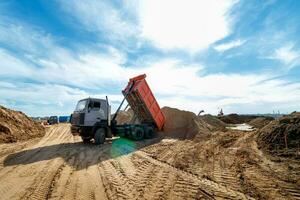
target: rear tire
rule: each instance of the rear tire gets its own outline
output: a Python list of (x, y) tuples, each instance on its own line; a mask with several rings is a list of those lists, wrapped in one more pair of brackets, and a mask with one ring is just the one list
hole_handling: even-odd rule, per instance
[(105, 134), (105, 130), (102, 128), (98, 128), (100, 129), (96, 129), (98, 130), (96, 131), (94, 136), (95, 144), (100, 145), (98, 144), (102, 144), (104, 143), (106, 138)]
[(142, 140), (144, 137), (144, 130), (140, 127), (136, 127), (133, 132), (132, 134), (132, 138), (137, 141)]
[(146, 139), (150, 139), (154, 138), (155, 134), (154, 128), (152, 127), (146, 127), (145, 130), (145, 137)]

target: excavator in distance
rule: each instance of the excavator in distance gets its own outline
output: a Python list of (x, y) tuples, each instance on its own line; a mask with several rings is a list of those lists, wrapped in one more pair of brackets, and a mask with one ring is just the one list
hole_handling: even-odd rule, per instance
[[(79, 100), (71, 118), (71, 132), (73, 135), (78, 134), (80, 135), (84, 143), (88, 143), (93, 139), (96, 144), (103, 144), (107, 138), (115, 136), (125, 137), (134, 140), (139, 140), (153, 138), (156, 131), (162, 131), (165, 120), (165, 118), (149, 86), (145, 79), (147, 75), (144, 74), (131, 78), (122, 93), (124, 97), (121, 103), (111, 119), (111, 107), (109, 104), (108, 99), (88, 98)], [(118, 125), (116, 119), (125, 100), (126, 100), (133, 111), (136, 118), (138, 119), (139, 123)]]

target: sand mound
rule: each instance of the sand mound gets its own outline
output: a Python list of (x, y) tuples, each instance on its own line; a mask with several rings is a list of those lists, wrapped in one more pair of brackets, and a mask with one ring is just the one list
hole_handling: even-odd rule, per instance
[(163, 106), (162, 111), (166, 119), (165, 124), (163, 130), (164, 134), (167, 136), (173, 137), (181, 139), (193, 139), (196, 135), (200, 133), (204, 134), (208, 134), (211, 132), (210, 131), (206, 122), (202, 119), (198, 117), (193, 113), (192, 112), (184, 111), (173, 108), (168, 107), (164, 107)]
[(265, 126), (269, 123), (271, 123), (269, 122), (275, 119), (271, 117), (259, 117), (257, 118), (256, 118), (250, 121), (248, 124), (256, 128), (261, 128)]
[(130, 123), (131, 119), (132, 119), (134, 114), (132, 110), (130, 109), (126, 111), (119, 111), (117, 118), (116, 116), (117, 124), (120, 125), (127, 123)]
[(228, 124), (238, 124), (247, 123), (256, 118), (257, 118), (257, 116), (251, 115), (244, 115), (232, 114), (228, 114), (230, 115), (218, 116), (218, 117), (220, 120)]
[(26, 140), (32, 138), (43, 136), (45, 132), (44, 128), (38, 123), (32, 120), (23, 113), (18, 111), (14, 111), (0, 106), (0, 143), (5, 142), (5, 143), (14, 142), (21, 140)]
[(274, 120), (260, 130), (258, 132), (258, 136), (257, 141), (260, 147), (268, 151), (273, 154), (289, 156), (297, 155), (297, 151), (299, 151), (300, 143), (300, 112), (294, 112), (294, 113), (282, 117), (278, 119)]
[(208, 128), (212, 131), (216, 131), (220, 130), (225, 131), (226, 129), (226, 125), (227, 127), (226, 123), (225, 123), (216, 117), (209, 114), (205, 114), (207, 115), (199, 116), (200, 120), (201, 119), (209, 125)]
[[(166, 119), (163, 130), (163, 135), (169, 137), (181, 139), (192, 139), (199, 133), (210, 133), (210, 130), (216, 130), (216, 127), (221, 127), (215, 122), (213, 122), (213, 116), (209, 117), (205, 117), (205, 120), (196, 116), (193, 112), (183, 111), (177, 109), (168, 107), (163, 107), (162, 111)], [(127, 123), (131, 123), (131, 121), (134, 115), (133, 111), (130, 109), (127, 111), (120, 111), (116, 119), (119, 125)], [(210, 120), (211, 125), (205, 122)], [(216, 119), (222, 123), (224, 123), (220, 120)]]

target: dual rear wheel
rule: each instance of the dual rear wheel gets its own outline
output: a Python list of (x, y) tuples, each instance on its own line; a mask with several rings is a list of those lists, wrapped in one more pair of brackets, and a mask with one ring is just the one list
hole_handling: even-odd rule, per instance
[[(154, 138), (155, 135), (154, 128), (149, 126), (143, 127), (136, 126), (132, 131), (131, 136), (131, 138), (134, 140), (138, 141), (144, 139), (149, 139)], [(94, 136), (94, 140), (96, 145), (102, 144), (104, 143), (106, 139), (106, 135), (105, 130), (104, 128), (98, 128), (95, 133)], [(89, 143), (91, 140), (91, 138), (82, 138), (84, 143)]]
[(137, 141), (144, 139), (144, 138), (149, 139), (153, 138), (154, 136), (154, 131), (153, 127), (143, 127), (145, 128), (139, 127), (135, 127), (133, 131), (132, 132), (132, 139), (136, 140)]

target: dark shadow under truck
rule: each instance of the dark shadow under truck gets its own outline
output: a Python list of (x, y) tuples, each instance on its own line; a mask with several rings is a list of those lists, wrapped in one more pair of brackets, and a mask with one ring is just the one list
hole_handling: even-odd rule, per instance
[[(108, 99), (89, 98), (80, 100), (77, 104), (76, 108), (72, 115), (71, 124), (71, 130), (72, 134), (79, 134), (82, 138), (83, 142), (89, 143), (93, 138), (96, 144), (103, 144), (106, 138), (110, 138), (116, 136), (126, 137), (135, 140), (141, 140), (145, 138), (153, 138), (155, 131), (162, 130), (165, 120), (165, 118), (156, 100), (145, 79), (146, 75), (144, 74), (130, 79), (126, 88), (122, 91), (124, 98), (113, 117), (111, 119), (111, 107), (109, 104)], [(141, 123), (135, 124), (131, 124), (117, 125), (116, 118), (125, 100), (126, 100), (134, 113), (134, 117)]]

